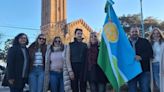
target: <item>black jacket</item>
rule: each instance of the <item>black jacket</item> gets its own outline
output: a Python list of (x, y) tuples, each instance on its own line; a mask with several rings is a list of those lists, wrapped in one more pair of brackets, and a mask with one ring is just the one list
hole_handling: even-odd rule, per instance
[(87, 49), (87, 44), (82, 42), (78, 42), (75, 38), (75, 41), (71, 43), (70, 44), (70, 58), (72, 63), (77, 63), (75, 62), (80, 63), (84, 63), (86, 61)]
[[(14, 79), (14, 85), (11, 85), (17, 88), (21, 88), (22, 87), (22, 83), (24, 83), (19, 81), (24, 81), (25, 78), (22, 77), (24, 62), (24, 58), (23, 53), (20, 46), (14, 46), (10, 48), (7, 55), (7, 75), (8, 79)], [(27, 79), (28, 76), (29, 70), (29, 53), (27, 49), (28, 48), (24, 48), (26, 49), (27, 61), (27, 65), (25, 73)]]
[[(138, 39), (135, 45), (136, 56), (137, 55), (141, 56), (142, 60), (140, 61), (143, 72), (150, 71), (150, 59), (153, 58), (153, 52), (152, 47), (150, 43), (147, 39), (139, 38)], [(132, 44), (132, 43), (130, 40), (131, 44)]]
[[(75, 74), (75, 76), (78, 75), (77, 72), (80, 72), (80, 80), (82, 81), (86, 81), (86, 76), (87, 72), (85, 68), (86, 67), (85, 64), (86, 66), (87, 56), (86, 58), (87, 54), (87, 44), (82, 42), (78, 42), (75, 38), (75, 41), (69, 44), (70, 46), (70, 59), (72, 64), (72, 68)], [(76, 64), (80, 65), (77, 67)]]

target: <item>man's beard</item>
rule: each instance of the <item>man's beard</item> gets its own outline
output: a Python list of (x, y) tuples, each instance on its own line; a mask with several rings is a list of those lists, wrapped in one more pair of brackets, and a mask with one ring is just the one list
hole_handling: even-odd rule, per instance
[(138, 35), (135, 35), (130, 38), (133, 40), (137, 40), (138, 39)]

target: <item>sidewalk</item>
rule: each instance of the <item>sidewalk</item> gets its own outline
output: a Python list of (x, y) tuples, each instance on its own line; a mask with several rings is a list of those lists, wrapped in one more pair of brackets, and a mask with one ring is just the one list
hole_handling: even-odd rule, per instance
[(5, 87), (1, 86), (2, 82), (0, 80), (0, 92), (10, 92), (9, 89), (9, 87)]
[[(9, 89), (9, 87), (5, 87), (1, 86), (1, 80), (0, 82), (0, 92), (10, 92)], [(110, 86), (107, 86), (106, 88), (106, 92), (114, 92)], [(128, 92), (128, 91), (126, 86), (121, 88), (121, 92)], [(25, 87), (24, 92), (26, 92), (27, 89), (28, 91), (28, 86), (26, 86), (26, 89)], [(87, 92), (90, 92), (89, 88), (87, 88)]]

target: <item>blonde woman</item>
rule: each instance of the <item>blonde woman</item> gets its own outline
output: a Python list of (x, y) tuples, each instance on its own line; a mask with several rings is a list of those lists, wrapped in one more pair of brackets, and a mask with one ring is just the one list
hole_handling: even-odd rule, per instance
[(150, 35), (150, 42), (152, 46), (153, 50), (153, 56), (154, 54), (152, 61), (152, 67), (153, 79), (155, 83), (158, 88), (159, 91), (160, 87), (160, 73), (159, 75), (160, 71), (160, 59), (162, 47), (164, 46), (164, 41), (163, 43), (164, 39), (163, 36), (159, 28), (155, 27), (154, 29), (153, 27), (152, 33)]
[(86, 69), (87, 67), (87, 78), (89, 82), (91, 92), (105, 92), (106, 90), (105, 91), (106, 87), (107, 79), (105, 75), (99, 66), (98, 67), (97, 60), (99, 51), (98, 47), (99, 49), (99, 43), (96, 32), (91, 32), (90, 35), (90, 39), (88, 47), (87, 60)]
[(160, 64), (161, 62), (160, 67), (160, 92), (164, 92), (164, 66), (163, 68), (164, 64), (164, 47), (163, 45), (161, 52), (161, 57)]

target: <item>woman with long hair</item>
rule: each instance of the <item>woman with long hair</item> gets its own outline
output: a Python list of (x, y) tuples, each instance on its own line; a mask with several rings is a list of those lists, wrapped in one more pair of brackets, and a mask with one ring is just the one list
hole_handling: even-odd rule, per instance
[(8, 50), (7, 59), (7, 74), (10, 90), (10, 92), (23, 92), (23, 88), (25, 87), (26, 80), (27, 81), (29, 69), (29, 54), (28, 50), (26, 46), (28, 45), (28, 38), (26, 34), (22, 33), (21, 33), (17, 35), (14, 39), (12, 47)]
[(160, 92), (164, 92), (164, 66), (163, 68), (164, 64), (164, 45), (161, 50), (161, 54), (160, 65)]
[(153, 56), (152, 63), (152, 67), (153, 79), (155, 83), (159, 90), (160, 88), (160, 59), (162, 47), (164, 46), (164, 41), (163, 34), (162, 34), (160, 29), (156, 27), (154, 29), (153, 27), (152, 33), (150, 35), (150, 43), (152, 44), (153, 52), (154, 58)]
[(37, 41), (35, 41), (29, 46), (30, 58), (30, 67), (29, 82), (29, 86), (30, 92), (43, 92), (43, 87), (44, 73), (45, 59), (46, 47), (47, 49), (46, 42), (46, 36), (45, 38), (44, 34), (39, 34), (36, 40)]
[[(46, 92), (48, 88), (48, 84), (50, 83), (50, 88), (51, 92), (70, 92), (72, 91), (70, 86), (71, 86), (70, 80), (68, 82), (67, 79), (69, 79), (69, 78), (72, 79), (74, 78), (74, 73), (73, 73), (70, 61), (70, 55), (68, 54), (69, 52), (69, 46), (64, 46), (64, 44), (63, 44), (61, 39), (59, 36), (55, 37), (52, 43), (53, 44), (47, 47), (46, 58), (45, 76), (44, 85), (44, 92)], [(64, 71), (64, 69), (65, 71), (64, 66), (67, 67), (68, 72), (68, 76), (66, 75), (65, 75)], [(64, 76), (65, 79), (63, 79), (63, 74)]]
[(87, 69), (87, 79), (88, 79), (91, 91), (92, 92), (104, 92), (106, 91), (106, 87), (107, 79), (105, 75), (99, 66), (98, 67), (97, 60), (99, 51), (98, 47), (99, 49), (99, 43), (96, 32), (91, 32), (90, 35), (90, 39), (88, 47), (88, 52), (87, 57), (88, 55), (86, 67)]

